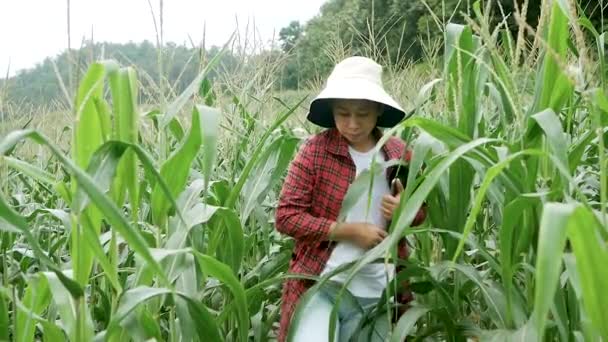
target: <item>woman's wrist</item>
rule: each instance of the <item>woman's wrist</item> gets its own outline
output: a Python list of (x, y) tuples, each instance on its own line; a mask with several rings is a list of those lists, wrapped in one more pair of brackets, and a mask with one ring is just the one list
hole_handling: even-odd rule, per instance
[(349, 240), (352, 233), (351, 225), (347, 223), (341, 222), (335, 222), (331, 225), (330, 230), (329, 239), (332, 241), (338, 241)]
[(329, 241), (337, 241), (336, 236), (337, 231), (339, 228), (339, 223), (337, 222), (333, 222), (330, 227), (328, 238)]

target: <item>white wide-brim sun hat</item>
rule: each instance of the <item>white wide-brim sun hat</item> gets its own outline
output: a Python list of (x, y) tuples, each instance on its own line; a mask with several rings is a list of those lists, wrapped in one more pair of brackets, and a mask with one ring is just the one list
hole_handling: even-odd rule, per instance
[(392, 127), (399, 123), (405, 116), (405, 112), (397, 102), (385, 91), (382, 80), (382, 67), (371, 59), (363, 57), (350, 57), (337, 64), (328, 78), (325, 88), (320, 93), (311, 103), (307, 117), (309, 121), (319, 126), (327, 128), (336, 127), (331, 106), (331, 99), (354, 99), (374, 101), (384, 105), (384, 109), (377, 120), (377, 127)]

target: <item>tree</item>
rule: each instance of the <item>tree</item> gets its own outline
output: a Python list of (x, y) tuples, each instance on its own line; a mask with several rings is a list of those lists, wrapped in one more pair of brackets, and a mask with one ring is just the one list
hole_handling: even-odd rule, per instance
[(297, 42), (300, 38), (303, 32), (303, 28), (299, 21), (292, 21), (288, 26), (281, 29), (279, 35), (279, 39), (281, 43), (282, 50), (285, 52), (289, 52), (293, 49)]
[[(59, 82), (53, 63), (57, 66), (58, 73), (67, 87), (69, 65), (76, 64), (80, 67), (71, 67), (72, 71), (76, 73), (72, 79), (80, 79), (82, 75), (77, 73), (87, 70), (87, 65), (96, 59), (115, 59), (124, 65), (132, 65), (137, 68), (139, 80), (149, 92), (142, 94), (141, 99), (146, 102), (159, 88), (153, 84), (159, 85), (157, 50), (155, 45), (148, 41), (138, 43), (130, 42), (125, 44), (107, 43), (87, 43), (83, 48), (72, 51), (73, 56), (70, 60), (66, 51), (53, 58), (49, 57), (31, 69), (20, 71), (17, 75), (6, 80), (0, 80), (0, 89), (6, 89), (6, 101), (22, 105), (45, 106), (54, 106), (58, 100), (65, 105), (67, 100), (60, 89)], [(185, 89), (199, 72), (199, 61), (196, 57), (190, 58), (199, 52), (191, 48), (173, 43), (167, 43), (164, 48), (163, 73), (171, 87), (178, 93)], [(221, 66), (222, 70), (234, 70), (237, 64), (236, 57), (229, 53), (222, 55)], [(219, 47), (211, 47), (206, 54), (210, 59), (219, 52)], [(208, 77), (212, 80), (218, 75), (215, 70), (211, 70)]]
[[(290, 87), (302, 85), (309, 81), (325, 78), (337, 60), (348, 55), (362, 55), (371, 57), (386, 65), (390, 65), (397, 68), (409, 61), (418, 61), (423, 56), (425, 39), (441, 39), (444, 21), (448, 21), (465, 24), (464, 15), (475, 17), (472, 8), (474, 0), (465, 1), (453, 0), (366, 0), (328, 0), (322, 7), (319, 15), (303, 25), (292, 23), (281, 31), (283, 50), (290, 53), (291, 57), (283, 73), (283, 84)], [(518, 24), (515, 19), (516, 8), (513, 0), (492, 0), (490, 19), (492, 24), (497, 25), (506, 17), (508, 27), (514, 37), (518, 33)], [(603, 31), (608, 23), (608, 8), (602, 9), (599, 0), (578, 0), (577, 4), (599, 31)], [(526, 21), (533, 28), (537, 26), (541, 8), (541, 0), (515, 0), (519, 8), (528, 1)], [(483, 9), (489, 0), (480, 0), (480, 4)], [(534, 38), (525, 32), (529, 40)], [(436, 23), (435, 18), (439, 18), (440, 24)]]

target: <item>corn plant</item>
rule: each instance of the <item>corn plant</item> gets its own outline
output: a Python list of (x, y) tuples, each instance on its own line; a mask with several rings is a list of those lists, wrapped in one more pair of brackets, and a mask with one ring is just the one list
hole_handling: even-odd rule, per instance
[[(251, 246), (257, 232), (244, 229), (256, 207), (262, 204), (292, 157), (298, 140), (280, 126), (295, 110), (291, 106), (269, 126), (259, 127), (263, 132), (244, 168), (231, 179), (215, 176), (221, 111), (213, 106), (212, 86), (204, 75), (214, 64), (213, 59), (187, 89), (165, 108), (142, 113), (137, 98), (139, 92), (136, 72), (130, 67), (120, 67), (114, 60), (93, 63), (80, 83), (74, 105), (74, 120), (70, 156), (36, 130), (13, 131), (3, 138), (0, 145), (4, 163), (11, 169), (11, 193), (0, 199), (0, 224), (2, 228), (3, 280), (0, 304), (3, 340), (32, 341), (41, 337), (45, 340), (146, 340), (199, 341), (248, 340), (251, 326), (250, 312), (277, 316), (261, 308), (265, 298), (262, 294), (268, 286), (276, 285), (285, 253), (265, 251), (268, 257), (255, 265), (243, 265), (245, 254), (251, 251), (259, 255), (259, 251)], [(47, 148), (53, 157), (45, 170), (13, 156), (25, 140)], [(186, 133), (178, 114), (184, 111), (192, 96), (206, 102), (192, 105), (190, 128)], [(263, 319), (258, 335), (268, 334), (272, 327)], [(153, 132), (142, 131), (146, 119), (154, 128)], [(158, 138), (166, 144), (158, 148), (153, 142)], [(23, 207), (22, 197), (27, 197), (29, 202)]]

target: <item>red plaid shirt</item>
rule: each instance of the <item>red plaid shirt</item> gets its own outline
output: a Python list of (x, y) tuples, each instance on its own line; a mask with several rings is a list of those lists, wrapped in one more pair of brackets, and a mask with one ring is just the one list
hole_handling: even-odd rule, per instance
[[(280, 197), (276, 215), (276, 228), (280, 232), (295, 238), (295, 246), (288, 272), (296, 274), (319, 275), (324, 268), (336, 243), (328, 240), (330, 227), (336, 220), (339, 214), (344, 196), (356, 175), (356, 168), (348, 151), (348, 145), (346, 141), (335, 128), (325, 131), (309, 139), (301, 148), (290, 166)], [(312, 285), (310, 281), (294, 279), (285, 281), (283, 287), (279, 342), (283, 342), (286, 338), (291, 317), (301, 295)], [(412, 153), (405, 150), (405, 144), (399, 139), (391, 137), (382, 148), (384, 154), (389, 160), (403, 158), (409, 162)], [(407, 258), (407, 246), (404, 238), (399, 245), (399, 257)], [(420, 224), (425, 218), (425, 212), (422, 208), (412, 225)]]

